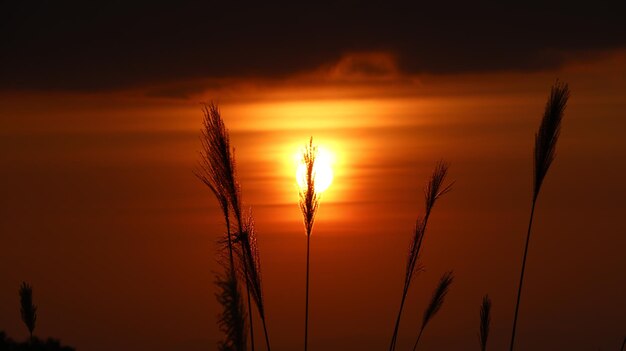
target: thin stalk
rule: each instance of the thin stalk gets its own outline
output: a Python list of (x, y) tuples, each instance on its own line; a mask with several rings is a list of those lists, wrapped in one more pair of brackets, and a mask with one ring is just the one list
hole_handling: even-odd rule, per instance
[(623, 351), (625, 350), (626, 344), (626, 336), (624, 339), (620, 350)]
[(307, 243), (306, 266), (306, 285), (305, 318), (305, 327), (304, 346), (304, 350), (307, 351), (308, 341), (308, 322), (309, 288), (309, 269), (310, 263), (309, 265), (310, 249), (310, 231), (307, 235)]
[(401, 315), (404, 305), (406, 297), (407, 294), (403, 292), (400, 306), (399, 311), (395, 325), (391, 343), (390, 348), (390, 350), (394, 350), (400, 321)]
[(424, 326), (422, 326), (418, 335), (418, 337), (414, 345), (412, 350), (415, 351), (416, 351), (417, 347), (418, 344), (424, 330)]
[(230, 222), (229, 215), (227, 211), (226, 210), (224, 214), (225, 218), (227, 231), (227, 238), (229, 254), (229, 260), (231, 269), (233, 272), (235, 268), (233, 255), (232, 242), (230, 231), (230, 226), (231, 228)]
[(271, 350), (270, 345), (268, 333), (266, 325), (266, 322), (264, 316), (262, 319), (262, 324), (263, 326), (265, 339), (266, 343), (267, 351), (269, 351)]
[(514, 350), (515, 337), (516, 333), (516, 328), (518, 316), (520, 302), (523, 284), (526, 263), (530, 237), (531, 235), (531, 230), (533, 221), (534, 213), (537, 198), (535, 195), (533, 198), (528, 228), (525, 246), (523, 258), (519, 284), (516, 304), (514, 317), (512, 334), (510, 346), (510, 351)]
[[(253, 311), (251, 303), (249, 286), (247, 282), (246, 281), (247, 299), (248, 308), (249, 314), (248, 312), (249, 318), (251, 342), (251, 350), (253, 351), (255, 350), (254, 337), (254, 332), (252, 315)], [(244, 274), (248, 274), (245, 271)], [(247, 272), (247, 269), (243, 269), (246, 270)]]

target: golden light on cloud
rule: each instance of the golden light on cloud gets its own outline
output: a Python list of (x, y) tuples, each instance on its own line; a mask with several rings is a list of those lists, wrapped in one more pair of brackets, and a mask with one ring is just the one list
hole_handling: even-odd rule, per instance
[[(333, 178), (333, 172), (332, 165), (335, 160), (334, 154), (330, 151), (322, 146), (317, 146), (317, 154), (313, 168), (315, 187), (316, 191), (321, 193), (328, 189), (332, 182)], [(306, 166), (302, 159), (301, 152), (293, 156), (297, 159), (296, 179), (298, 186), (302, 189), (306, 188)]]

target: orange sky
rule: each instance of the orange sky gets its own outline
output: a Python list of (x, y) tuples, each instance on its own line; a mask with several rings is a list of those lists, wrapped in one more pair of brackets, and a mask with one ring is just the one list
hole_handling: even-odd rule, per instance
[[(310, 137), (336, 154), (334, 183), (323, 197), (311, 241), (310, 349), (319, 350), (380, 350), (388, 345), (400, 296), (407, 249), (415, 217), (424, 209), (421, 190), (438, 159), (449, 161), (454, 188), (435, 208), (424, 245), (423, 271), (412, 284), (399, 337), (399, 347), (406, 350), (415, 338), (424, 307), (439, 276), (451, 268), (457, 275), (445, 305), (424, 334), (422, 349), (477, 349), (478, 305), (486, 292), (494, 299), (491, 349), (502, 349), (508, 344), (525, 231), (530, 208), (533, 134), (539, 124), (550, 85), (558, 78), (569, 83), (572, 91), (555, 160), (543, 187), (536, 214), (518, 330), (519, 350), (616, 349), (626, 330), (626, 225), (622, 219), (626, 205), (626, 139), (626, 52), (617, 52), (594, 61), (572, 63), (561, 69), (536, 73), (499, 73), (444, 76), (407, 76), (400, 73), (392, 56), (382, 53), (347, 55), (335, 64), (283, 79), (202, 81), (97, 93), (0, 93), (0, 229), (3, 253), (0, 257), (0, 328), (17, 339), (27, 335), (19, 320), (17, 288), (23, 279), (33, 284), (39, 311), (37, 335), (57, 337), (81, 350), (198, 350), (211, 348), (218, 339), (213, 280), (217, 239), (223, 229), (217, 203), (192, 173), (198, 157), (202, 101), (216, 100), (231, 131), (245, 204), (253, 209), (257, 225), (270, 336), (276, 350), (291, 350), (301, 346), (304, 293), (305, 238), (298, 208), (293, 155)], [(179, 98), (163, 93), (202, 85), (219, 86)], [(381, 68), (372, 76), (354, 71), (350, 67), (363, 62)]]

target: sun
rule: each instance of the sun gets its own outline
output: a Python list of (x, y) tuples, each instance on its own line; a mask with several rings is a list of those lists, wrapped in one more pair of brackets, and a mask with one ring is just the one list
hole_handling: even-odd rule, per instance
[[(318, 146), (313, 171), (314, 175), (315, 189), (318, 192), (323, 192), (331, 185), (333, 178), (332, 164), (334, 161), (334, 155), (325, 148)], [(302, 189), (306, 188), (306, 167), (301, 158), (300, 153), (298, 156), (298, 164), (296, 172), (296, 179), (299, 187)]]

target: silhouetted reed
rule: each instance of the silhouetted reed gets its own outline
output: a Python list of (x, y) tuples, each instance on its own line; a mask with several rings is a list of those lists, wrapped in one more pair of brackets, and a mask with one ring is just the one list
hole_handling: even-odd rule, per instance
[(418, 344), (425, 329), (428, 324), (441, 308), (444, 302), (446, 296), (448, 292), (450, 286), (453, 280), (453, 273), (454, 272), (450, 271), (445, 273), (440, 279), (439, 283), (432, 296), (429, 304), (424, 312), (422, 323), (418, 336), (415, 343), (413, 347), (413, 351), (417, 349)]
[(235, 217), (237, 228), (235, 235), (240, 245), (240, 260), (239, 265), (243, 271), (243, 278), (246, 283), (251, 350), (255, 350), (250, 291), (252, 287), (255, 299), (263, 324), (267, 348), (270, 350), (269, 339), (265, 319), (265, 313), (262, 301), (260, 273), (260, 265), (256, 245), (252, 248), (245, 229), (242, 216), (239, 184), (236, 179), (236, 165), (233, 151), (230, 145), (230, 138), (218, 108), (213, 102), (203, 107), (204, 117), (201, 137), (202, 149), (200, 153), (201, 157), (198, 168), (195, 172), (196, 176), (212, 191), (219, 203), (224, 216), (226, 227), (226, 241), (229, 254), (230, 274), (236, 278), (234, 257), (233, 238), (230, 219), (231, 213)]
[(444, 187), (444, 182), (447, 174), (448, 168), (447, 164), (441, 161), (436, 166), (430, 180), (424, 190), (425, 202), (425, 216), (417, 218), (413, 236), (409, 248), (404, 283), (400, 305), (389, 349), (391, 351), (395, 350), (396, 342), (402, 313), (408, 291), (414, 274), (417, 270), (419, 256), (429, 217), (434, 206), (437, 200), (451, 189), (452, 184)]
[(620, 351), (624, 351), (626, 346), (626, 337), (624, 337), (621, 347)]
[(484, 295), (482, 303), (480, 309), (480, 317), (479, 340), (481, 348), (481, 351), (485, 351), (487, 346), (488, 339), (491, 319), (491, 304), (492, 306), (491, 300), (488, 295)]
[(317, 154), (317, 147), (313, 145), (313, 139), (311, 136), (309, 143), (302, 152), (302, 161), (306, 168), (304, 189), (300, 189), (299, 194), (299, 205), (304, 218), (304, 222), (307, 239), (306, 266), (305, 320), (304, 350), (307, 351), (308, 341), (308, 312), (309, 290), (309, 275), (310, 239), (316, 212), (319, 205), (319, 195), (316, 190), (315, 185), (315, 176), (314, 167)]
[(534, 160), (534, 184), (531, 210), (524, 251), (517, 296), (510, 347), (510, 351), (514, 350), (517, 321), (520, 302), (524, 278), (524, 274), (535, 207), (542, 183), (555, 156), (556, 146), (560, 131), (561, 123), (566, 105), (570, 95), (568, 85), (557, 82), (552, 87), (540, 126), (535, 137)]
[(37, 307), (33, 303), (33, 293), (32, 286), (25, 282), (22, 282), (19, 290), (20, 302), (20, 306), (21, 318), (27, 328), (29, 332), (29, 339), (32, 340), (33, 338), (33, 333), (36, 325), (37, 313)]

